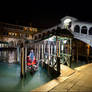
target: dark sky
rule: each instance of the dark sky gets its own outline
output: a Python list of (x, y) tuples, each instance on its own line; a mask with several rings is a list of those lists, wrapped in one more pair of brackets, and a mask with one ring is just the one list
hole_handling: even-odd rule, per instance
[(46, 0), (41, 1), (37, 0), (34, 0), (34, 2), (23, 2), (23, 0), (20, 2), (14, 2), (14, 0), (12, 0), (12, 2), (10, 3), (8, 2), (1, 4), (3, 6), (0, 6), (0, 21), (16, 24), (25, 25), (25, 26), (29, 26), (29, 24), (32, 24), (32, 26), (42, 28), (47, 28), (55, 25), (59, 23), (61, 18), (65, 16), (72, 16), (78, 18), (80, 20), (87, 21), (91, 21), (92, 23), (92, 15), (91, 11), (92, 13), (91, 3), (89, 2), (83, 1), (82, 3), (77, 0), (75, 2), (75, 0), (71, 2), (69, 1), (71, 0), (61, 0), (62, 2), (55, 1), (51, 2), (50, 1), (48, 2), (44, 1)]

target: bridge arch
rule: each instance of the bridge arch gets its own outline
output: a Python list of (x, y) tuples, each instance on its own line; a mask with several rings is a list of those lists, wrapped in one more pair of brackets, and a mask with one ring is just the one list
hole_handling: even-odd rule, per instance
[(89, 30), (89, 35), (92, 35), (92, 27), (90, 27)]
[(87, 34), (88, 29), (87, 26), (82, 26), (81, 29), (81, 33), (86, 34)]
[(74, 30), (74, 32), (80, 33), (80, 26), (79, 25), (75, 25)]

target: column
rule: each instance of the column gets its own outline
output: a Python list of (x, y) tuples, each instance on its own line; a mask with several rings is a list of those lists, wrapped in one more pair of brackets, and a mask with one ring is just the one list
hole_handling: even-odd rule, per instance
[(81, 36), (81, 31), (82, 27), (80, 25), (80, 34)]
[(70, 66), (71, 68), (72, 56), (72, 41), (70, 37), (70, 56), (71, 54), (70, 59)]
[(43, 51), (44, 53), (43, 48), (43, 43), (42, 45), (42, 59), (44, 59), (44, 54)]
[(89, 35), (89, 27), (87, 27), (87, 35)]
[(58, 39), (56, 35), (56, 56), (58, 56)]
[(39, 48), (38, 44), (36, 44), (37, 46), (37, 60), (39, 60)]
[(71, 53), (72, 47), (71, 46), (72, 42), (71, 41), (71, 37), (70, 39), (70, 55)]
[(48, 50), (49, 60), (50, 62), (50, 42), (48, 45)]
[(40, 43), (39, 45), (39, 61), (40, 59)]
[(21, 61), (20, 60), (20, 50), (18, 49), (20, 49), (18, 45), (17, 47), (17, 62)]

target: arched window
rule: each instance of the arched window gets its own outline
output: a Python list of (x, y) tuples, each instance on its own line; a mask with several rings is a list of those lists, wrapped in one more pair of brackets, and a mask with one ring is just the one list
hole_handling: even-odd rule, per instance
[(80, 26), (78, 25), (77, 24), (74, 28), (74, 32), (80, 33)]
[(50, 34), (50, 31), (48, 31), (47, 34)]
[(45, 33), (43, 33), (43, 36), (45, 36)]
[(92, 35), (92, 26), (89, 30), (89, 35)]
[(54, 35), (56, 34), (56, 30), (54, 29), (53, 28), (51, 34), (55, 34)]
[(81, 30), (81, 33), (86, 34), (87, 34), (87, 27), (85, 26), (83, 26)]
[(35, 40), (37, 40), (37, 36), (35, 36)]
[(41, 34), (39, 34), (39, 38), (41, 38)]
[(46, 34), (44, 33), (43, 32), (42, 37), (45, 37)]

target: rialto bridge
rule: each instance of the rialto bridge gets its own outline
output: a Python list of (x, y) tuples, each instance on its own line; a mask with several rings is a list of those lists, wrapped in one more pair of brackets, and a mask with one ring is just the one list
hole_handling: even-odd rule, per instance
[(70, 31), (74, 36), (74, 38), (75, 38), (84, 42), (90, 45), (91, 47), (92, 45), (92, 23), (87, 22), (83, 22), (79, 20), (76, 18), (68, 16), (65, 17), (61, 19), (61, 23), (56, 25), (57, 26), (52, 27), (42, 31), (41, 33), (38, 33), (34, 35), (33, 39), (37, 40), (38, 39), (39, 39), (44, 36), (48, 34), (56, 32), (54, 31), (57, 30), (58, 27), (62, 29), (69, 29)]

